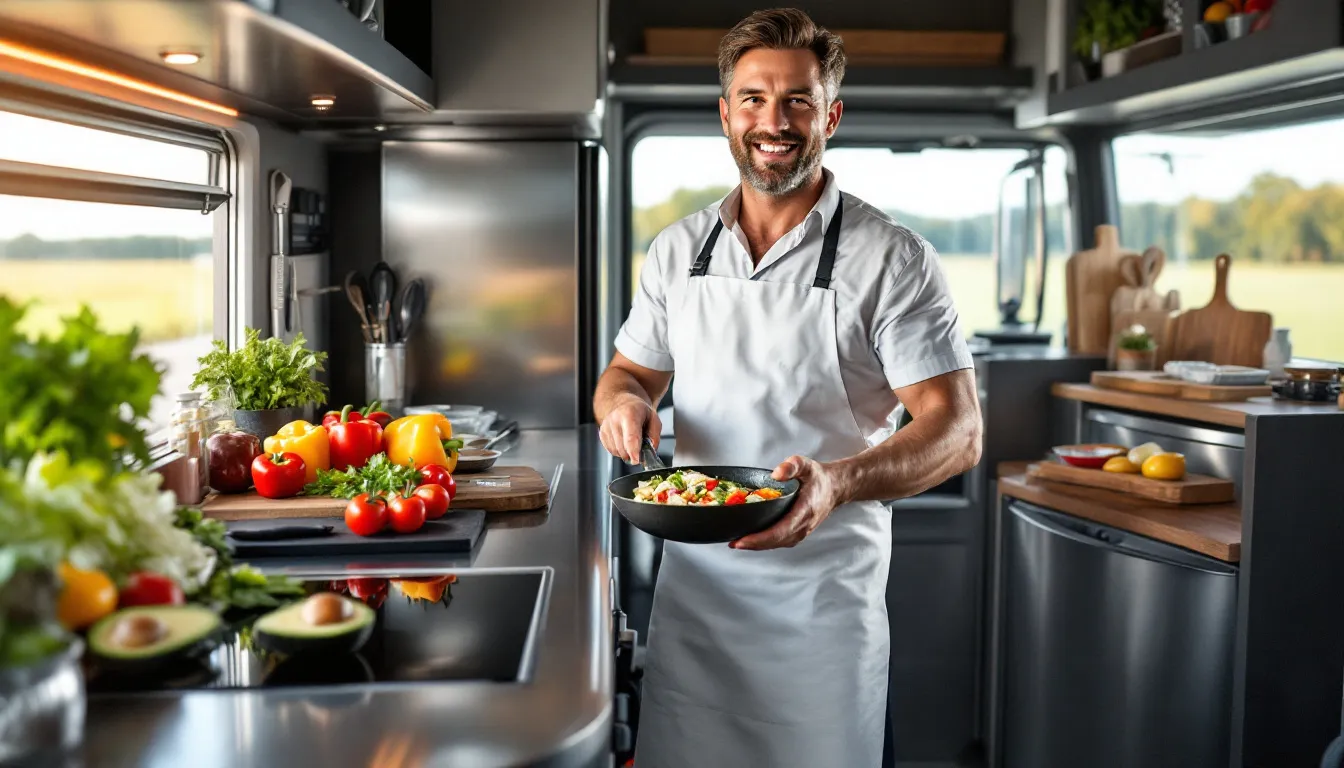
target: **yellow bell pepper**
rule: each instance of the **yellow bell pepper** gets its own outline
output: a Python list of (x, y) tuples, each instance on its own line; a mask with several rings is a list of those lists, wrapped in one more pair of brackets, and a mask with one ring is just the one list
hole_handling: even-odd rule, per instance
[(269, 454), (285, 452), (293, 452), (303, 459), (305, 466), (305, 483), (310, 483), (316, 480), (318, 470), (330, 469), (330, 448), (327, 429), (320, 424), (315, 425), (302, 420), (296, 420), (281, 427), (275, 435), (266, 438), (264, 442), (264, 451)]
[(462, 446), (461, 441), (452, 439), (452, 424), (443, 414), (420, 414), (399, 418), (389, 423), (383, 430), (385, 449), (389, 460), (393, 463), (402, 465), (413, 464), (417, 470), (429, 465), (443, 466), (449, 473), (454, 472), (458, 459), (458, 451)]

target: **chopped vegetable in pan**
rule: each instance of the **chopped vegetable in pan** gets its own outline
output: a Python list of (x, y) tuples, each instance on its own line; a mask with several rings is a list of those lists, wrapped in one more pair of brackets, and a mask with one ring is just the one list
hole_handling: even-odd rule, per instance
[(660, 474), (643, 481), (634, 489), (633, 496), (634, 500), (678, 506), (697, 505), (710, 506), (752, 503), (778, 498), (783, 494), (774, 488), (751, 489), (729, 481), (717, 479), (695, 472), (676, 472), (664, 478)]

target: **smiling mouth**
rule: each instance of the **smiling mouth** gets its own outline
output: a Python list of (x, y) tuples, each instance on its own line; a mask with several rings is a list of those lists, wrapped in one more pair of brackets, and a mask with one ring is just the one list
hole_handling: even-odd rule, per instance
[(786, 158), (796, 151), (798, 144), (790, 143), (757, 142), (752, 144), (755, 151), (767, 158), (772, 160), (776, 160)]

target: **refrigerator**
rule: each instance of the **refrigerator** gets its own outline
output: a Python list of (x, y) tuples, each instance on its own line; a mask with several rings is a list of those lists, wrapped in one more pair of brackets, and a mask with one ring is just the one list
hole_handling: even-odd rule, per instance
[(572, 428), (588, 420), (598, 368), (598, 268), (603, 257), (604, 149), (591, 142), (566, 140), (493, 141), (387, 141), (381, 146), (383, 257), (403, 280), (420, 276), (428, 286), (428, 303), (420, 328), (407, 345), (407, 405), (479, 405), (518, 422), (521, 428)]

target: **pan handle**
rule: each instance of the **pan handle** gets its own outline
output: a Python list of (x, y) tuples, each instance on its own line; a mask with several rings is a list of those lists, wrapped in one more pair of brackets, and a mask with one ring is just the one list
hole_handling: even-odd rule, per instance
[(641, 453), (641, 464), (645, 470), (660, 469), (666, 468), (666, 464), (662, 461), (655, 448), (650, 438), (646, 435), (643, 439), (643, 445)]

